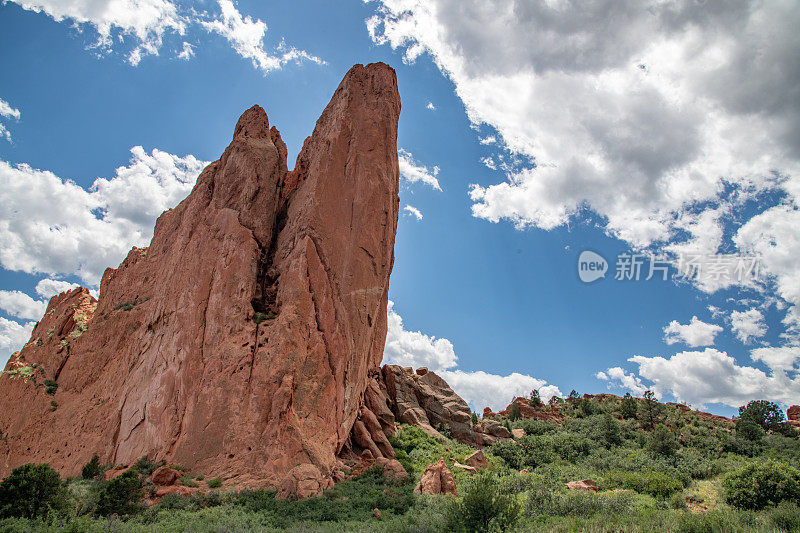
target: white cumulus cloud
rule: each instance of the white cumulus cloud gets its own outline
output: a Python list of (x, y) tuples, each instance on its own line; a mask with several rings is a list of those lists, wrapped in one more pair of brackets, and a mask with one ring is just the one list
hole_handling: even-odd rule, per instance
[(42, 318), (47, 306), (47, 302), (34, 299), (28, 295), (20, 291), (12, 291), (0, 290), (0, 308), (8, 314), (15, 317), (32, 320), (38, 320)]
[(66, 281), (46, 278), (38, 282), (35, 288), (37, 294), (46, 299), (49, 299), (63, 292), (69, 291), (79, 287), (79, 284), (67, 282)]
[(325, 63), (321, 59), (312, 55), (305, 51), (288, 46), (282, 41), (274, 52), (268, 52), (264, 47), (264, 40), (267, 30), (267, 25), (261, 20), (242, 15), (231, 0), (218, 0), (221, 13), (219, 17), (209, 21), (200, 22), (206, 30), (220, 35), (229, 41), (234, 50), (243, 58), (250, 59), (255, 67), (266, 73), (280, 68), (285, 64), (291, 61), (309, 61), (319, 64)]
[(510, 151), (532, 157), (537, 165), (515, 170), (505, 182), (487, 186), (475, 185), (471, 192), (474, 215), (494, 222), (507, 218), (520, 227), (536, 226), (547, 230), (564, 224), (585, 205), (606, 218), (608, 232), (638, 246), (671, 239), (679, 230), (675, 220), (702, 202), (718, 199), (725, 183), (758, 188), (774, 186), (773, 170), (796, 176), (800, 167), (800, 69), (795, 58), (800, 54), (800, 6), (789, 0), (729, 3), (649, 0), (603, 1), (594, 3), (456, 0), (381, 0), (376, 14), (366, 22), (373, 41), (403, 50), (407, 63), (426, 53), (453, 83), (472, 123), (491, 126)]
[(394, 311), (394, 304), (390, 300), (388, 308), (388, 328), (383, 363), (416, 368), (424, 366), (440, 375), (453, 389), (476, 410), (482, 411), (483, 407), (488, 406), (496, 411), (504, 409), (515, 396), (529, 395), (533, 389), (539, 389), (541, 396), (546, 400), (555, 395), (561, 396), (559, 389), (543, 380), (519, 373), (513, 373), (505, 376), (479, 371), (464, 371), (457, 368), (458, 359), (451, 342), (447, 339), (430, 336), (418, 331), (409, 331), (405, 329), (401, 316)]
[(4, 367), (10, 355), (14, 352), (22, 348), (29, 339), (36, 322), (31, 321), (23, 324), (0, 317), (0, 362), (2, 367)]
[(715, 336), (724, 329), (718, 325), (702, 322), (697, 316), (693, 316), (688, 324), (681, 324), (676, 320), (671, 321), (670, 324), (663, 329), (665, 335), (664, 339), (667, 344), (674, 344), (680, 342), (684, 343), (691, 347), (709, 346), (714, 344)]
[(763, 337), (767, 331), (767, 327), (765, 323), (763, 314), (757, 309), (751, 309), (746, 311), (733, 311), (730, 318), (732, 331), (736, 334), (737, 338), (744, 343), (748, 343), (752, 339)]
[[(77, 26), (89, 26), (97, 32), (98, 37), (93, 46), (104, 51), (111, 51), (118, 43), (130, 43), (134, 46), (127, 52), (127, 62), (134, 67), (147, 55), (158, 55), (163, 46), (165, 35), (185, 36), (190, 29), (199, 28), (225, 38), (241, 57), (251, 60), (254, 66), (265, 73), (278, 69), (290, 62), (309, 61), (324, 65), (322, 60), (306, 52), (287, 45), (283, 40), (271, 51), (267, 51), (263, 42), (267, 29), (266, 22), (241, 13), (231, 0), (218, 0), (219, 13), (212, 15), (197, 10), (190, 4), (169, 0), (9, 0), (28, 10), (45, 13), (56, 21), (70, 21)], [(194, 46), (184, 41), (181, 49), (175, 51), (177, 58), (188, 60), (194, 55)]]
[[(637, 355), (628, 360), (638, 366), (638, 374), (628, 374), (628, 382), (618, 379), (616, 385), (638, 391), (643, 386), (654, 391), (659, 398), (669, 393), (679, 401), (700, 407), (710, 403), (717, 403), (733, 407), (741, 406), (754, 399), (764, 399), (788, 405), (795, 402), (800, 394), (800, 378), (793, 371), (794, 377), (784, 370), (789, 368), (790, 354), (782, 354), (754, 351), (753, 360), (770, 361), (774, 366), (768, 373), (751, 366), (739, 365), (734, 358), (723, 352), (713, 348), (707, 348), (702, 351), (686, 351), (675, 354), (668, 358), (658, 356), (650, 357)], [(630, 377), (637, 387), (630, 387)], [(794, 352), (795, 361), (799, 354)]]
[(34, 273), (76, 275), (89, 285), (97, 285), (105, 267), (118, 265), (133, 245), (144, 246), (150, 241), (155, 220), (163, 211), (174, 206), (188, 194), (206, 163), (191, 156), (180, 157), (155, 149), (149, 154), (138, 146), (131, 149), (132, 157), (128, 165), (119, 167), (112, 178), (98, 178), (88, 190), (47, 171), (0, 161), (0, 266), (6, 269)]

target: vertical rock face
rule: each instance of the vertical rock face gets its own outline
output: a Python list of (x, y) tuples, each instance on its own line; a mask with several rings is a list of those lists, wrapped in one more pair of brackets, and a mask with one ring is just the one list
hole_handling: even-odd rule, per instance
[(302, 149), (294, 170), (287, 172), (286, 147), (262, 108), (255, 106), (241, 115), (224, 155), (202, 172), (192, 192), (179, 206), (160, 215), (149, 249), (133, 249), (118, 268), (105, 271), (97, 303), (84, 288), (54, 298), (28, 345), (8, 364), (12, 369), (36, 362), (43, 377), (59, 383), (54, 397), (20, 374), (0, 377), (0, 428), (9, 438), (0, 443), (0, 476), (22, 463), (47, 461), (66, 475), (73, 475), (97, 452), (102, 462), (124, 464), (143, 456), (167, 460), (241, 486), (299, 486), (303, 492), (327, 486), (338, 454), (347, 441), (364, 403), (365, 390), (381, 359), (386, 332), (386, 306), (398, 212), (398, 170), (396, 140), (400, 103), (394, 71), (384, 64), (356, 65), (347, 73)]

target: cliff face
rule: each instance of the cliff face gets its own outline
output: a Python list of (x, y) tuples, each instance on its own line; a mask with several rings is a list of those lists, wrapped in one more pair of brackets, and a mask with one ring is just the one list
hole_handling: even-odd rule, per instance
[[(260, 106), (247, 110), (237, 122), (232, 141), (219, 160), (204, 169), (191, 193), (179, 206), (160, 215), (149, 248), (132, 250), (119, 268), (105, 271), (97, 303), (83, 288), (55, 297), (28, 344), (9, 362), (7, 369), (21, 368), (28, 371), (0, 377), (0, 427), (6, 439), (0, 442), (0, 475), (25, 462), (48, 462), (64, 474), (73, 476), (96, 452), (103, 463), (128, 464), (145, 455), (226, 480), (227, 485), (274, 486), (301, 483), (308, 494), (329, 485), (338, 454), (345, 445), (362, 406), (369, 373), (378, 369), (385, 341), (387, 297), (398, 212), (398, 170), (396, 140), (400, 102), (394, 70), (383, 64), (353, 67), (345, 76), (303, 147), (293, 171), (287, 171), (286, 146)], [(46, 394), (43, 379), (54, 380), (58, 386), (53, 396)], [(38, 381), (26, 376), (33, 364)]]

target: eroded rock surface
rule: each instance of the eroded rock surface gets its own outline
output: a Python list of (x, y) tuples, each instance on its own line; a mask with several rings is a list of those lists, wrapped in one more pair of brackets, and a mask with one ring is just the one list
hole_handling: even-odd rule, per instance
[[(293, 171), (287, 169), (285, 144), (261, 107), (253, 106), (240, 117), (226, 152), (202, 172), (191, 194), (175, 208), (160, 215), (149, 248), (133, 249), (118, 268), (105, 271), (98, 302), (84, 288), (54, 297), (30, 341), (6, 366), (11, 370), (36, 364), (37, 377), (0, 376), (0, 429), (7, 438), (0, 445), (0, 476), (26, 462), (47, 462), (66, 475), (75, 475), (96, 452), (103, 463), (130, 464), (142, 456), (184, 465), (192, 471), (225, 479), (227, 485), (279, 487), (283, 494), (309, 495), (329, 486), (340, 453), (357, 421), (367, 432), (386, 423), (378, 406), (366, 413), (361, 408), (374, 392), (367, 389), (380, 364), (386, 333), (386, 306), (398, 212), (397, 124), (401, 106), (394, 71), (383, 63), (351, 68), (305, 142)], [(54, 397), (44, 393), (44, 378), (58, 382)], [(371, 439), (379, 453), (389, 455), (386, 441)]]

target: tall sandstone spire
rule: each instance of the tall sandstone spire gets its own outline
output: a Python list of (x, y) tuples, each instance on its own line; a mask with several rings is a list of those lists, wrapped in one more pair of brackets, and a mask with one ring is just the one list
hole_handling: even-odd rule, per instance
[[(96, 452), (104, 463), (129, 464), (143, 456), (172, 462), (238, 486), (301, 486), (305, 494), (330, 486), (337, 460), (363, 407), (365, 390), (380, 363), (386, 334), (386, 306), (398, 213), (397, 124), (401, 106), (394, 69), (380, 63), (354, 66), (345, 76), (303, 147), (293, 171), (287, 171), (287, 147), (261, 107), (254, 106), (240, 117), (226, 152), (202, 172), (190, 196), (158, 218), (150, 247), (132, 250), (120, 266), (104, 272), (98, 302), (83, 288), (54, 297), (25, 347), (9, 361), (0, 383), (0, 475), (25, 462), (48, 462), (65, 475), (75, 475)], [(44, 379), (58, 383), (54, 396), (47, 394)]]

